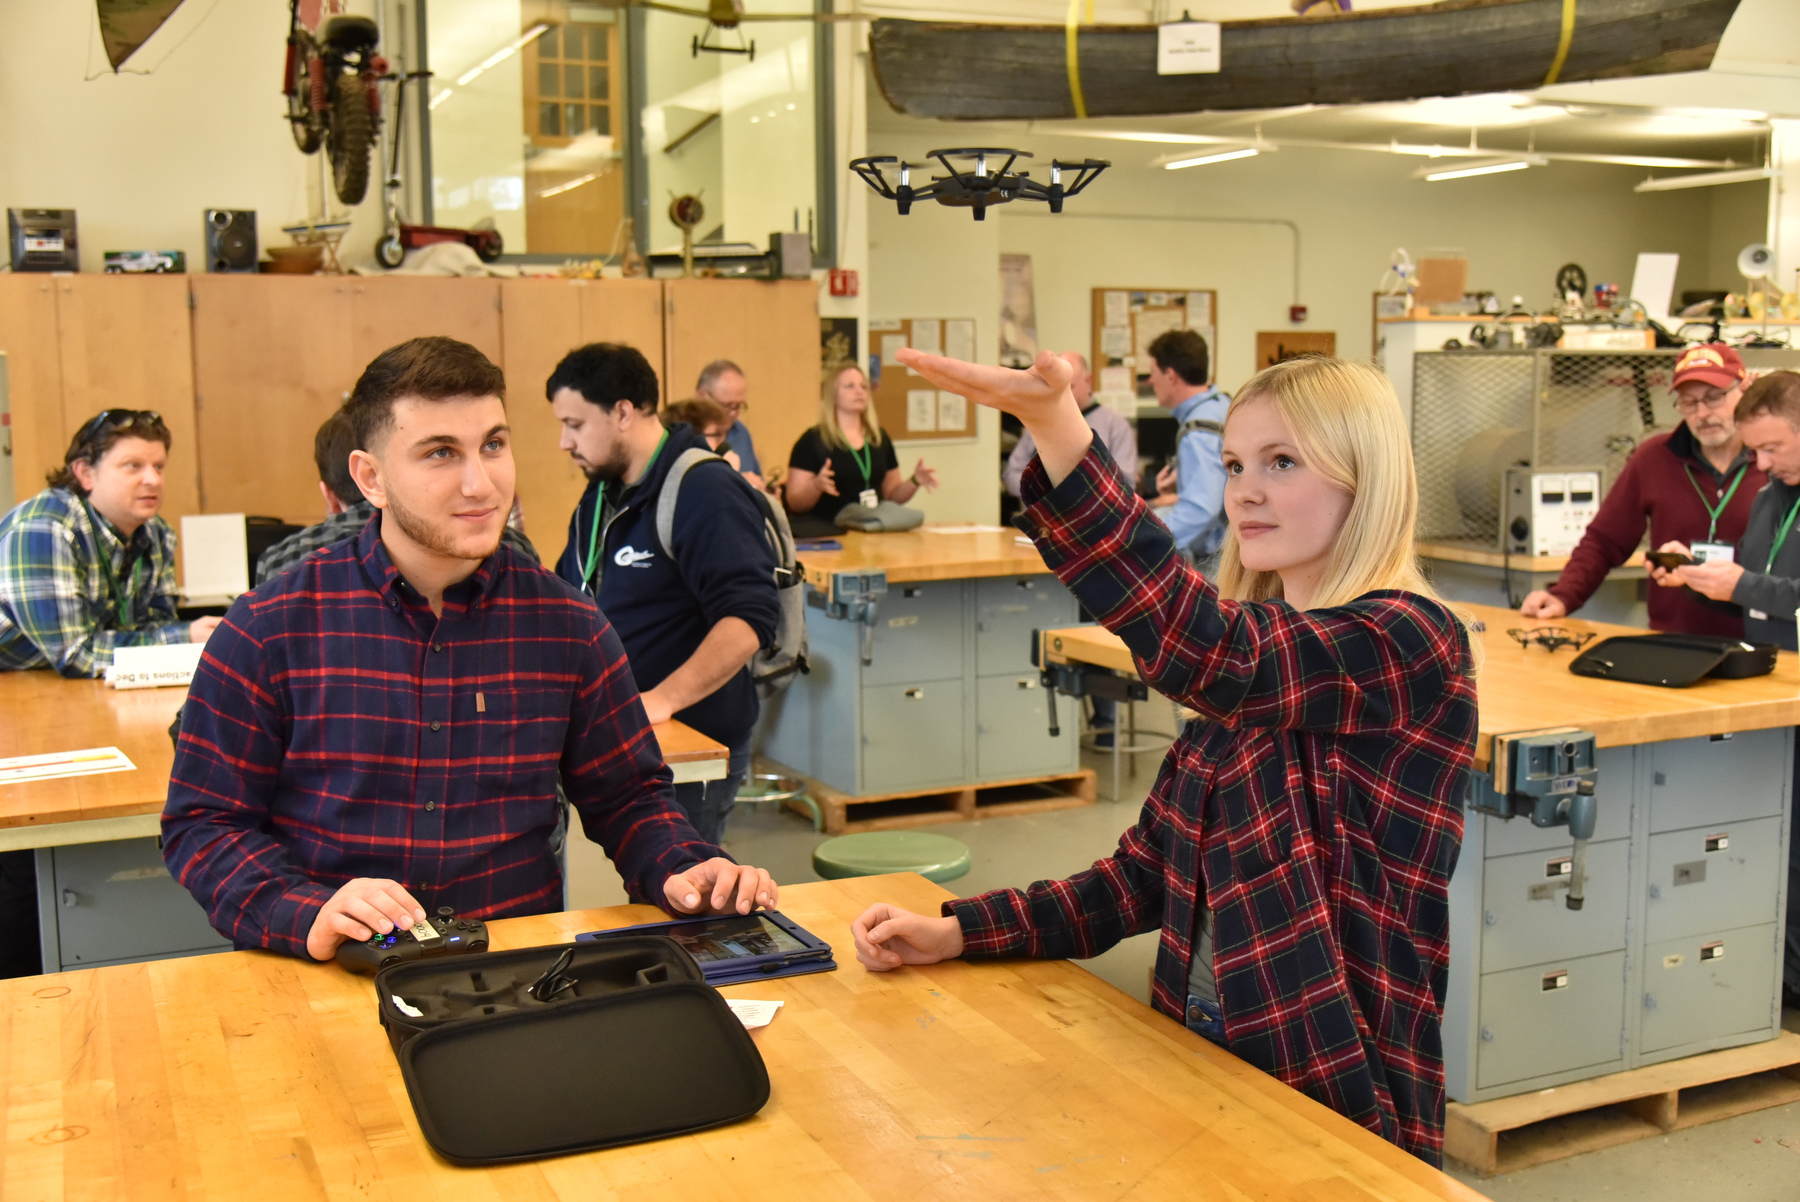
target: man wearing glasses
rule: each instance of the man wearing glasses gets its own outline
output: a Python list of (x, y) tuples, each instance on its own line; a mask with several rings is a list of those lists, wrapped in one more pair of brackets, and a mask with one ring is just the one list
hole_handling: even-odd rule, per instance
[(163, 501), (165, 471), (172, 438), (159, 413), (130, 409), (107, 409), (82, 425), (71, 442), (62, 465), (47, 475), (49, 487), (0, 518), (0, 669), (53, 668), (65, 677), (103, 676), (117, 647), (206, 641), (220, 620), (212, 616), (185, 623), (177, 618), (173, 530), (157, 515)]
[[(1574, 612), (1591, 597), (1609, 571), (1624, 564), (1643, 540), (1647, 524), (1652, 547), (1674, 542), (1690, 547), (1696, 558), (1729, 561), (1744, 533), (1753, 499), (1768, 481), (1744, 446), (1735, 421), (1736, 405), (1751, 379), (1737, 351), (1717, 342), (1688, 348), (1677, 360), (1672, 382), (1676, 407), (1683, 420), (1673, 431), (1648, 437), (1634, 450), (1555, 584), (1527, 595), (1520, 610), (1524, 617), (1554, 620)], [(1656, 630), (1743, 638), (1742, 608), (1729, 602), (1711, 599), (1690, 588), (1651, 588), (1647, 602), (1649, 625)], [(1651, 567), (1650, 576), (1660, 581), (1665, 570)]]
[(741, 368), (731, 360), (719, 359), (710, 363), (702, 370), (696, 386), (696, 397), (721, 405), (733, 422), (724, 433), (724, 444), (738, 456), (739, 472), (760, 491), (765, 485), (751, 435), (741, 418), (748, 407), (746, 378)]

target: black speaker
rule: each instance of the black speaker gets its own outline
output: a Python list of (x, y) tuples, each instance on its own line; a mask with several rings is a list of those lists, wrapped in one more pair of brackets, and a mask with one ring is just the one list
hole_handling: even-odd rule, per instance
[(207, 271), (215, 273), (257, 272), (258, 252), (255, 211), (207, 209), (204, 218)]

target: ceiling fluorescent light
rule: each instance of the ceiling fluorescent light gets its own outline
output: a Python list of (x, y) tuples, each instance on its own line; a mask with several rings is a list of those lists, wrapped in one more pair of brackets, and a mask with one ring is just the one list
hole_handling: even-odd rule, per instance
[(1432, 182), (1509, 172), (1547, 164), (1547, 160), (1535, 155), (1519, 155), (1503, 158), (1466, 162), (1459, 165), (1438, 167), (1422, 167), (1414, 172), (1414, 177)]
[(1245, 147), (1238, 149), (1192, 157), (1181, 158), (1161, 164), (1167, 170), (1174, 170), (1209, 164), (1253, 157), (1273, 147)]
[(1634, 191), (1639, 193), (1672, 190), (1746, 182), (1768, 179), (1775, 175), (1771, 168), (1751, 168), (1747, 169), (1706, 172), (1682, 176), (1655, 178), (1648, 178), (1635, 185)]

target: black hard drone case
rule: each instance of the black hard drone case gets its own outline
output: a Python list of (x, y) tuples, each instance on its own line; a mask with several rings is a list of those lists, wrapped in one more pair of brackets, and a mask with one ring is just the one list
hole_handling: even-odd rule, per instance
[(1666, 687), (1688, 687), (1704, 678), (1738, 679), (1771, 673), (1775, 667), (1778, 647), (1768, 644), (1754, 644), (1726, 637), (1659, 632), (1644, 635), (1611, 637), (1585, 650), (1569, 664), (1574, 674)]
[[(457, 1165), (484, 1165), (540, 1158), (684, 1134), (754, 1115), (769, 1100), (770, 1088), (765, 1066), (752, 1039), (688, 953), (666, 936), (642, 936), (391, 964), (375, 976), (380, 1021), (387, 1031), (423, 1133), (436, 1152)], [(571, 948), (574, 957), (563, 973), (576, 983), (548, 1003), (535, 1000), (528, 989)]]

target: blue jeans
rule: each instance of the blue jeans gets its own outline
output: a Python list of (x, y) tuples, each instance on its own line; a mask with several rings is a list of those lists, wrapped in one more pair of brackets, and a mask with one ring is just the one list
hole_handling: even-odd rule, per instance
[(716, 780), (678, 784), (674, 787), (676, 803), (703, 839), (716, 845), (722, 842), (727, 821), (735, 803), (735, 799), (749, 772), (751, 757), (750, 739), (747, 735), (743, 742), (730, 749), (726, 777)]
[(1199, 1034), (1222, 1047), (1227, 1046), (1222, 1011), (1218, 1005), (1190, 994), (1187, 998), (1184, 1024), (1189, 1030)]

